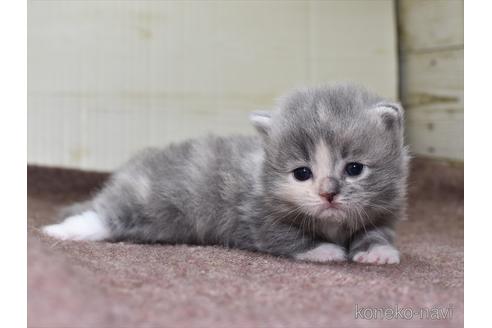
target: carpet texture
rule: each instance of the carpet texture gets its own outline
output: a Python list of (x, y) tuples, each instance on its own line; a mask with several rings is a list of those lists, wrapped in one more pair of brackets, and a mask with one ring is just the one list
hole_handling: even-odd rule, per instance
[[(394, 266), (374, 266), (351, 263), (322, 265), (296, 262), (263, 254), (214, 247), (155, 245), (139, 245), (120, 243), (59, 241), (43, 236), (38, 228), (54, 221), (56, 211), (62, 206), (88, 197), (107, 178), (106, 174), (28, 166), (28, 327), (318, 327), (463, 327), (463, 168), (421, 159), (413, 160), (410, 183), (409, 218), (398, 226), (398, 246), (402, 253), (401, 264)], [(384, 318), (381, 306), (395, 311)], [(441, 316), (449, 315), (444, 319), (436, 319), (437, 308), (442, 309)], [(412, 315), (409, 308), (418, 313)]]

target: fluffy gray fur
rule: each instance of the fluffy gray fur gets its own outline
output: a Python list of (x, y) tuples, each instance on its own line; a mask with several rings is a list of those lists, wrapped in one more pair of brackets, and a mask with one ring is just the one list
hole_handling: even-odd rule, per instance
[[(274, 254), (279, 256), (294, 257), (327, 243), (339, 246), (350, 260), (357, 254), (368, 251), (376, 245), (392, 245), (394, 223), (404, 215), (408, 156), (403, 140), (403, 109), (397, 104), (392, 104), (360, 87), (348, 85), (332, 86), (297, 90), (280, 99), (276, 108), (271, 112), (254, 113), (251, 117), (259, 136), (216, 137), (212, 136), (171, 145), (163, 149), (149, 149), (137, 155), (114, 174), (92, 200), (76, 207), (76, 213), (91, 209), (105, 221), (111, 232), (111, 239), (148, 243), (179, 243), (208, 245), (212, 244)], [(293, 170), (300, 166), (310, 167), (317, 145), (321, 142), (328, 146), (333, 169), (329, 175), (343, 201), (339, 215), (317, 216), (313, 211), (285, 196), (283, 192), (289, 185)], [(356, 161), (364, 164), (370, 171), (362, 178), (350, 182), (342, 167), (349, 161)]]

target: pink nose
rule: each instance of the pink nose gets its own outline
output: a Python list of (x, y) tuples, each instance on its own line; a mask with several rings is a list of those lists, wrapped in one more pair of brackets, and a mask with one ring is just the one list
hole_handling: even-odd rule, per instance
[(320, 193), (320, 196), (328, 200), (329, 203), (333, 202), (334, 198), (337, 194), (338, 193), (331, 192), (333, 193), (326, 192), (322, 192), (324, 193)]

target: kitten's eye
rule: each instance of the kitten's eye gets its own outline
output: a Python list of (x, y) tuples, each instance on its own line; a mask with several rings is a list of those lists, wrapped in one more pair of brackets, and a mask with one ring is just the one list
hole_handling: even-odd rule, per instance
[(364, 167), (364, 165), (360, 163), (354, 162), (350, 162), (352, 163), (348, 163), (345, 168), (346, 173), (350, 176), (357, 176), (361, 174)]
[(294, 178), (300, 181), (305, 181), (311, 178), (312, 177), (312, 173), (310, 169), (307, 167), (299, 167), (301, 168), (296, 168), (293, 172)]

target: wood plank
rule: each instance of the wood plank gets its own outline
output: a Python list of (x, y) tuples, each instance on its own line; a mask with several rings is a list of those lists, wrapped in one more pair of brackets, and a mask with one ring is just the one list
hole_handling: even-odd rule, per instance
[(464, 23), (464, 12), (462, 0), (399, 0), (398, 3), (400, 35), (400, 40), (405, 52), (418, 52), (424, 50), (438, 49), (458, 47), (462, 47), (464, 43), (464, 33), (463, 29)]
[(440, 108), (437, 109), (427, 106), (423, 108), (416, 107), (407, 112), (406, 118), (407, 132), (407, 141), (413, 154), (423, 155), (431, 157), (459, 160), (464, 160), (464, 138), (463, 115), (463, 111), (444, 111)]
[(404, 104), (409, 107), (420, 106), (432, 106), (437, 110), (442, 109), (446, 110), (451, 104), (454, 108), (459, 107), (463, 108), (464, 68), (463, 60), (464, 50), (447, 50), (427, 53), (411, 53), (405, 54), (402, 58), (402, 93), (401, 97)]
[(406, 110), (407, 122), (407, 140), (414, 154), (447, 159), (464, 160), (463, 125), (464, 112), (463, 75), (463, 50), (447, 50), (424, 53), (408, 53), (403, 57), (402, 76), (402, 101)]
[(413, 0), (399, 0), (398, 4), (399, 24), (401, 51), (401, 99), (406, 110), (407, 124), (407, 140), (414, 154), (459, 160), (463, 160), (463, 117), (464, 103), (463, 98), (464, 76), (463, 58), (464, 54), (463, 39), (463, 0), (435, 0), (431, 1)]

